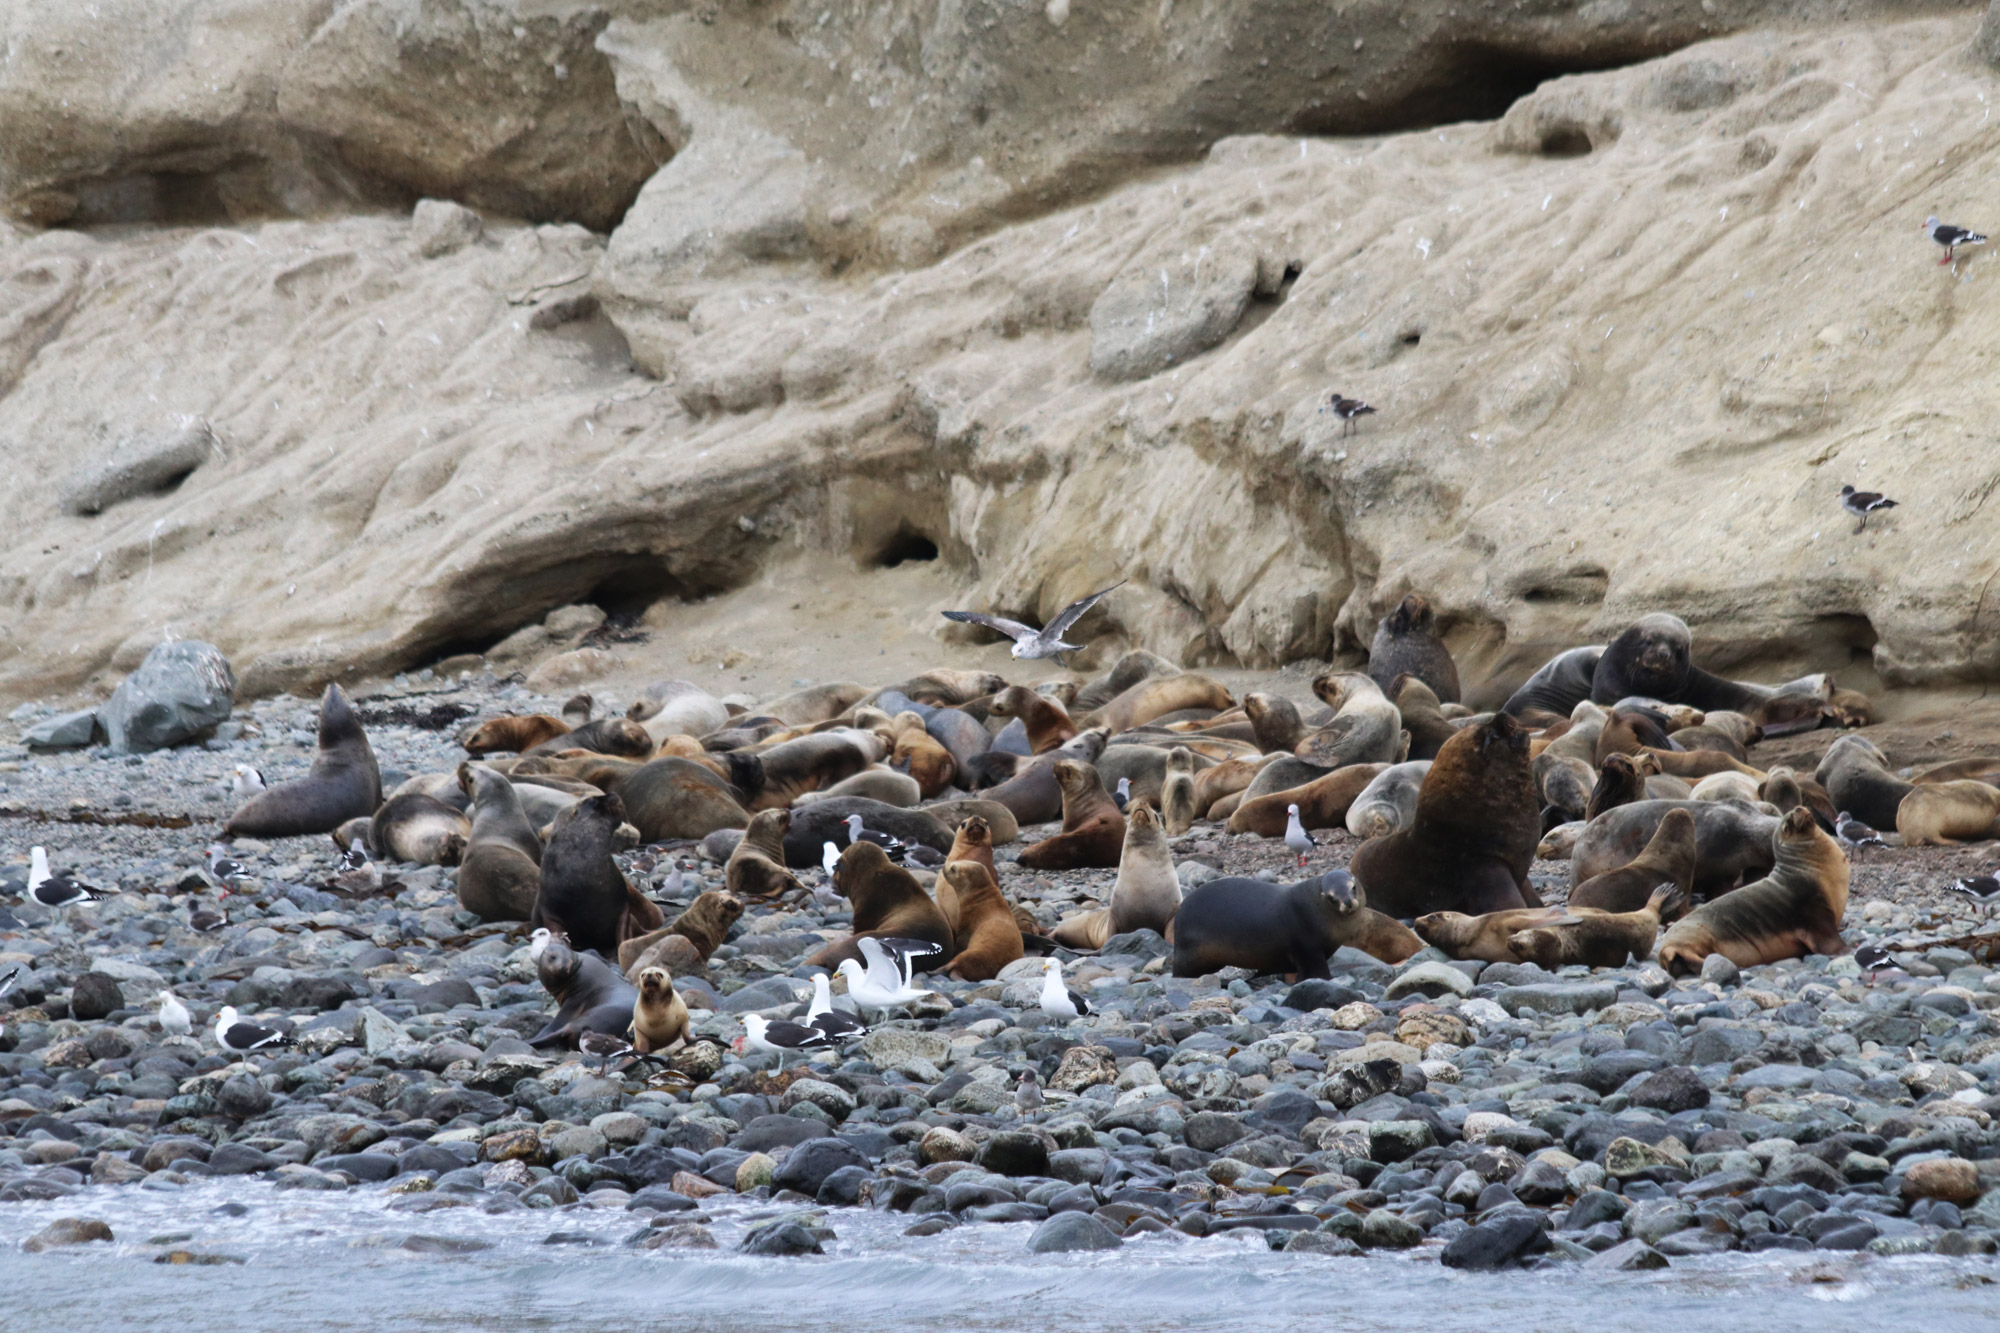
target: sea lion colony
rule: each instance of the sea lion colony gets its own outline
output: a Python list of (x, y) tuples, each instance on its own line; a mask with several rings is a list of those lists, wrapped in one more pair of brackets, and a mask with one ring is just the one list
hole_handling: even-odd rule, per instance
[[(206, 1175), (255, 1174), (286, 1188), (381, 1190), (387, 1208), (623, 1206), (650, 1220), (635, 1245), (702, 1245), (739, 1195), (906, 1211), (918, 1236), (974, 1222), (1035, 1221), (1038, 1249), (1252, 1228), (1278, 1248), (1333, 1254), (1428, 1245), (1449, 1264), (1650, 1263), (1730, 1249), (1821, 1247), (1992, 1254), (1999, 1229), (1999, 989), (1972, 899), (1906, 887), (1916, 844), (1992, 836), (1995, 765), (1977, 759), (1902, 772), (1860, 732), (1832, 731), (1819, 763), (1758, 764), (1763, 737), (1854, 720), (1866, 704), (1821, 676), (1770, 687), (1723, 680), (1693, 668), (1685, 625), (1650, 615), (1609, 645), (1561, 654), (1493, 714), (1472, 714), (1421, 598), (1383, 621), (1390, 677), (1329, 673), (1306, 700), (1249, 692), (1135, 652), (1101, 676), (1024, 685), (947, 670), (884, 686), (824, 685), (752, 704), (669, 683), (616, 719), (536, 714), (520, 688), (468, 683), (432, 695), (481, 706), (456, 736), (375, 725), (335, 687), (309, 720), (289, 700), (253, 705), (213, 749), (310, 772), (240, 802), (215, 783), (217, 753), (16, 760), (4, 811), (126, 770), (143, 779), (131, 810), (199, 807), (191, 829), (103, 826), (0, 922), (0, 1204), (135, 1181), (166, 1190)], [(204, 1027), (225, 1002), (274, 1039), (247, 1053), (219, 1049)], [(1088, 1007), (1077, 1017), (1042, 1008), (1047, 961)], [(317, 835), (335, 833), (379, 859), (340, 866)], [(1282, 838), (1293, 806), (1312, 841), (1303, 870)], [(194, 1012), (192, 1037), (163, 1027), (167, 989)], [(95, 881), (115, 897), (61, 904), (71, 885)], [(1891, 846), (1850, 853), (1865, 818)], [(238, 838), (203, 850), (222, 815)]]

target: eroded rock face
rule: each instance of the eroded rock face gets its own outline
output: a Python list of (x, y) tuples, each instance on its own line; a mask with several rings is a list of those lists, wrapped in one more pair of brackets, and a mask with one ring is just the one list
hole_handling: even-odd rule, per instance
[[(1718, 39), (1632, 68), (1549, 80), (1486, 123), (1355, 140), (1219, 134), (1227, 129), (1365, 129), (1338, 107), (1275, 114), (1305, 68), (1358, 105), (1419, 105), (1376, 84), (1394, 52), (1478, 48), (1478, 21), (1427, 7), (1349, 7), (1339, 34), (1297, 18), (1282, 51), (1263, 35), (1286, 5), (1236, 6), (1212, 32), (1190, 11), (963, 7), (944, 19), (907, 5), (766, 9), (657, 17), (539, 5), (555, 27), (527, 42), (465, 6), (199, 7), (242, 71), (226, 94), (177, 87), (140, 57), (177, 8), (120, 5), (88, 50), (118, 80), (52, 73), (67, 21), (16, 13), (0, 113), (35, 132), (0, 147), (0, 187), (16, 216), (54, 218), (37, 200), (148, 172), (334, 181), (317, 202), (426, 192), (469, 201), (487, 174), (582, 215), (613, 120), (644, 122), (634, 152), (664, 162), (611, 235), (490, 217), (447, 238), (399, 213), (101, 234), (0, 230), (0, 432), (11, 452), (0, 495), (14, 521), (0, 551), (0, 695), (116, 680), (168, 629), (218, 644), (252, 695), (406, 665), (469, 642), (490, 644), (609, 584), (690, 600), (742, 586), (780, 554), (875, 558), (907, 538), (935, 546), (973, 604), (1036, 617), (1129, 575), (1099, 634), (1197, 665), (1361, 653), (1378, 617), (1413, 587), (1429, 596), (1471, 679), (1525, 668), (1664, 606), (1687, 618), (1710, 668), (1839, 668), (1861, 686), (1990, 677), (2000, 665), (1980, 593), (2000, 540), (1980, 517), (1999, 476), (1969, 435), (1986, 416), (1980, 328), (1957, 317), (1987, 276), (1982, 251), (1941, 271), (1913, 224), (1984, 177), (1992, 149), (1959, 107), (2000, 93), (1988, 68), (1964, 58), (1978, 15)], [(617, 81), (596, 120), (549, 120), (545, 145), (369, 127), (411, 80), (478, 121), (516, 60), (525, 100), (563, 96), (552, 64), (586, 30)], [(61, 482), (98, 442), (184, 419), (208, 423), (215, 453), (168, 494), (141, 491), (96, 514), (63, 513)], [(1631, 58), (1696, 38), (1711, 19), (1693, 4), (1629, 5), (1627, 19), (1587, 25), (1558, 5), (1511, 49), (1581, 62)], [(334, 38), (310, 131), (271, 72)], [(457, 92), (424, 74), (428, 30), (468, 42), (480, 74)], [(1857, 537), (1835, 499), (1847, 481), (1902, 503)], [(1336, 389), (1380, 408), (1348, 437), (1319, 405)], [(1735, 12), (1727, 22), (1822, 12), (1803, 3)], [(382, 160), (342, 156), (350, 132)]]

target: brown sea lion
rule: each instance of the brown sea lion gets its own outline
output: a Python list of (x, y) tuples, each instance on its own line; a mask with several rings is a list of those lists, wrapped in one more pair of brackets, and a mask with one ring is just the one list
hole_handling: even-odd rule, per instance
[(991, 981), (1005, 966), (1023, 957), (1025, 949), (1021, 927), (992, 874), (980, 862), (969, 862), (948, 862), (939, 876), (950, 884), (959, 904), (958, 951), (940, 970), (962, 981)]
[[(994, 860), (990, 830), (983, 818), (974, 817), (963, 822), (956, 830), (952, 846), (946, 857), (947, 863), (960, 860), (975, 861), (983, 865), (998, 879), (997, 865)], [(955, 938), (959, 924), (959, 912), (955, 892), (942, 876), (938, 876), (932, 887), (935, 900)]]
[(1206, 812), (1225, 797), (1241, 792), (1248, 787), (1266, 761), (1231, 759), (1198, 771), (1194, 776), (1194, 800), (1196, 807)]
[(1669, 800), (1645, 800), (1616, 808), (1585, 827), (1572, 852), (1573, 881), (1579, 884), (1632, 862), (1649, 846), (1669, 810), (1686, 810), (1694, 821), (1696, 836), (1694, 895), (1706, 898), (1729, 892), (1742, 880), (1758, 878), (1770, 869), (1771, 841), (1777, 818), (1732, 802)]
[(923, 799), (933, 798), (952, 784), (956, 774), (956, 763), (950, 751), (929, 734), (924, 718), (915, 712), (903, 712), (891, 720), (894, 743), (890, 756), (890, 766), (916, 780)]
[(1899, 804), (1896, 827), (1905, 846), (1947, 846), (1963, 842), (1984, 841), (2000, 835), (1996, 828), (1996, 817), (2000, 817), (2000, 789), (1977, 780), (1961, 779), (1917, 785)]
[(469, 820), (455, 807), (425, 794), (407, 793), (392, 797), (371, 817), (370, 844), (379, 854), (394, 860), (425, 865), (458, 866), (466, 849), (471, 829)]
[(1400, 714), (1402, 727), (1411, 734), (1409, 757), (1412, 761), (1434, 758), (1438, 749), (1458, 730), (1443, 715), (1439, 699), (1428, 684), (1416, 676), (1406, 673), (1396, 677), (1389, 688), (1389, 695)]
[(1684, 751), (1692, 753), (1709, 752), (1720, 753), (1741, 763), (1747, 762), (1747, 750), (1732, 734), (1718, 727), (1702, 725), (1671, 732), (1672, 741)]
[(1064, 705), (1075, 717), (1102, 707), (1122, 693), (1149, 678), (1179, 674), (1181, 669), (1171, 662), (1143, 649), (1134, 649), (1123, 654), (1106, 673), (1082, 685)]
[(1105, 790), (1096, 768), (1086, 763), (1065, 759), (1056, 762), (1053, 772), (1062, 794), (1062, 832), (1022, 850), (1018, 862), (1024, 868), (1046, 870), (1116, 867), (1124, 840), (1126, 819)]
[(583, 800), (559, 813), (541, 859), (540, 889), (529, 918), (531, 925), (565, 935), (574, 947), (615, 959), (620, 942), (659, 928), (665, 921), (659, 906), (639, 892), (629, 883), (612, 858), (619, 827), (624, 823), (624, 805), (615, 793)]
[(691, 1019), (686, 1005), (674, 987), (672, 974), (665, 967), (653, 966), (642, 970), (637, 978), (638, 994), (631, 1014), (632, 1048), (642, 1054), (672, 1049), (691, 1038)]
[(913, 808), (923, 800), (923, 791), (918, 781), (906, 773), (879, 764), (870, 767), (821, 791), (804, 793), (794, 801), (794, 808), (800, 808), (818, 800), (847, 796), (859, 797), (902, 808)]
[(836, 717), (847, 711), (873, 692), (866, 687), (852, 682), (835, 682), (800, 689), (767, 702), (755, 710), (757, 714), (776, 719), (788, 726), (810, 725)]
[(532, 1047), (559, 1046), (575, 1049), (579, 1035), (589, 1031), (622, 1038), (628, 1033), (639, 992), (617, 971), (594, 953), (574, 948), (559, 937), (548, 943), (537, 962), (538, 979), (559, 1006), (542, 1030), (527, 1040)]
[(725, 866), (725, 885), (729, 892), (744, 900), (769, 899), (802, 886), (786, 867), (784, 840), (791, 827), (792, 811), (785, 809), (763, 810), (753, 816)]
[(1345, 821), (1348, 832), (1364, 839), (1386, 835), (1409, 827), (1413, 820), (1420, 786), (1431, 765), (1432, 760), (1414, 760), (1388, 766), (1376, 776), (1349, 807)]
[(1160, 807), (1161, 821), (1167, 836), (1174, 837), (1187, 833), (1206, 808), (1197, 803), (1193, 754), (1183, 747), (1176, 747), (1167, 754), (1166, 777), (1160, 791)]
[(619, 967), (629, 975), (634, 973), (635, 963), (644, 961), (644, 956), (668, 936), (687, 941), (696, 960), (706, 961), (727, 937), (728, 932), (743, 913), (745, 904), (726, 892), (709, 890), (701, 893), (670, 923), (657, 930), (621, 943), (618, 954)]
[(1265, 693), (1246, 694), (1243, 703), (1244, 711), (1251, 724), (1254, 739), (1261, 750), (1267, 753), (1280, 752), (1290, 753), (1308, 730), (1295, 703), (1284, 696)]
[(642, 724), (625, 718), (604, 718), (540, 742), (525, 753), (530, 755), (579, 750), (643, 762), (654, 754), (655, 742)]
[(1895, 828), (1898, 808), (1914, 786), (1891, 773), (1886, 755), (1868, 738), (1850, 733), (1836, 739), (1818, 764), (1814, 777), (1826, 790), (1837, 812), (1844, 812), (1877, 829)]
[(1719, 750), (1695, 750), (1679, 752), (1643, 747), (1640, 753), (1650, 756), (1656, 761), (1661, 774), (1691, 782), (1698, 781), (1719, 772), (1734, 772), (1744, 774), (1761, 783), (1764, 772), (1744, 763)]
[(1015, 685), (1002, 690), (991, 700), (989, 716), (1020, 719), (1026, 729), (1030, 753), (1036, 756), (1057, 748), (1076, 735), (1079, 729), (1061, 704), (1025, 686)]
[(1283, 837), (1288, 823), (1288, 806), (1298, 805), (1302, 826), (1307, 829), (1343, 828), (1351, 805), (1375, 778), (1390, 767), (1386, 764), (1356, 764), (1328, 772), (1305, 785), (1244, 800), (1228, 818), (1229, 833), (1254, 833), (1267, 838)]
[(500, 752), (523, 753), (542, 743), (567, 733), (571, 729), (563, 719), (543, 714), (509, 715), (482, 720), (460, 736), (460, 744), (470, 754), (476, 756)]
[(1829, 679), (1829, 696), (1822, 709), (1824, 716), (1839, 728), (1858, 728), (1870, 725), (1876, 720), (1872, 702), (1867, 695), (1855, 690), (1835, 687)]
[(1080, 733), (1055, 751), (1035, 757), (1007, 781), (981, 791), (982, 798), (1000, 803), (1009, 809), (1021, 825), (1028, 825), (1048, 822), (1060, 816), (1063, 803), (1061, 789), (1054, 775), (1054, 764), (1065, 758), (1092, 765), (1104, 752), (1107, 734), (1102, 728), (1091, 728)]
[(458, 779), (472, 797), (472, 817), (466, 847), (461, 856), (455, 889), (460, 906), (487, 920), (526, 920), (531, 915), (540, 886), (541, 841), (522, 806), (514, 786), (506, 776), (482, 766), (461, 763)]
[(1746, 774), (1734, 772), (1724, 772), (1711, 775), (1694, 784), (1686, 796), (1693, 800), (1735, 800), (1754, 805), (1761, 800), (1759, 783)]
[(834, 877), (834, 889), (853, 904), (853, 933), (818, 950), (806, 960), (809, 965), (831, 968), (848, 959), (862, 961), (856, 941), (862, 937), (919, 939), (938, 944), (948, 958), (955, 950), (955, 934), (943, 911), (911, 873), (892, 863), (880, 847), (867, 841), (851, 844), (842, 852)]
[(1768, 770), (1764, 781), (1758, 788), (1757, 798), (1776, 807), (1780, 815), (1807, 803), (1798, 773), (1789, 766), (1779, 765)]
[(1181, 889), (1160, 819), (1149, 808), (1128, 808), (1124, 843), (1109, 906), (1066, 919), (1050, 933), (1057, 942), (1076, 949), (1100, 949), (1112, 936), (1143, 928), (1167, 935), (1181, 901)]
[(1580, 820), (1586, 818), (1591, 797), (1600, 779), (1588, 761), (1567, 756), (1548, 749), (1533, 758), (1531, 773), (1544, 808), (1556, 810), (1565, 820)]
[(1144, 724), (1162, 715), (1190, 708), (1225, 709), (1235, 702), (1226, 687), (1211, 677), (1196, 672), (1182, 672), (1175, 675), (1144, 680), (1128, 689), (1095, 712), (1078, 718), (1078, 725), (1084, 727), (1103, 727), (1112, 735)]
[(250, 797), (230, 815), (221, 832), (224, 838), (243, 836), (261, 838), (329, 834), (350, 819), (371, 816), (382, 803), (382, 788), (377, 763), (360, 720), (339, 685), (329, 684), (322, 695), (318, 719), (316, 754), (306, 777), (276, 783)]
[(1004, 678), (994, 673), (968, 670), (936, 669), (889, 687), (886, 692), (898, 693), (915, 702), (941, 707), (961, 705), (979, 698), (996, 694), (1008, 688)]
[(1314, 678), (1313, 692), (1335, 712), (1329, 720), (1302, 736), (1293, 752), (1305, 761), (1330, 770), (1352, 764), (1396, 762), (1402, 735), (1401, 715), (1371, 678), (1360, 672), (1328, 672)]
[(1531, 775), (1526, 729), (1504, 712), (1460, 731), (1446, 743), (1421, 783), (1412, 827), (1365, 843), (1356, 852), (1350, 868), (1378, 909), (1398, 918), (1441, 910), (1482, 912), (1541, 905), (1527, 877), (1541, 833), (1540, 805)]
[(1652, 717), (1645, 713), (1631, 710), (1618, 710), (1607, 717), (1599, 730), (1594, 761), (1600, 769), (1606, 756), (1614, 753), (1635, 754), (1643, 748), (1669, 749), (1670, 745), (1665, 729)]
[(1564, 916), (1564, 909), (1555, 906), (1525, 909), (1511, 909), (1474, 916), (1456, 912), (1435, 912), (1418, 917), (1412, 923), (1415, 933), (1426, 943), (1443, 951), (1452, 959), (1482, 961), (1492, 963), (1517, 963), (1524, 960), (1513, 941), (1516, 934), (1531, 927)]
[(1019, 825), (1010, 811), (1001, 804), (976, 797), (962, 797), (949, 800), (931, 802), (921, 807), (921, 812), (936, 819), (948, 829), (957, 830), (968, 820), (975, 817), (984, 821), (991, 842), (998, 846), (1015, 841), (1019, 835)]
[(1606, 755), (1599, 770), (1598, 779), (1591, 792), (1584, 814), (1587, 822), (1608, 810), (1646, 798), (1644, 779), (1638, 772), (1632, 756), (1626, 753), (1614, 752)]
[(1578, 882), (1568, 898), (1570, 909), (1590, 908), (1613, 913), (1625, 913), (1641, 909), (1659, 884), (1667, 883), (1686, 894), (1692, 893), (1697, 865), (1697, 838), (1694, 818), (1685, 808), (1667, 810), (1641, 854), (1629, 863)]
[(1950, 761), (1936, 765), (1914, 774), (1910, 781), (1917, 786), (1954, 781), (1969, 780), (2000, 787), (2000, 758), (1977, 757)]
[(1840, 932), (1848, 896), (1850, 863), (1839, 845), (1819, 827), (1808, 810), (1798, 807), (1779, 820), (1773, 839), (1774, 866), (1769, 876), (1701, 906), (1669, 928), (1659, 946), (1659, 962), (1672, 976), (1698, 972), (1705, 957), (1719, 952), (1742, 968), (1815, 953), (1833, 956), (1846, 948)]
[(1629, 912), (1573, 912), (1524, 929), (1512, 936), (1510, 942), (1521, 959), (1549, 970), (1575, 964), (1596, 968), (1622, 968), (1630, 957), (1643, 960), (1650, 956), (1664, 920), (1669, 920), (1688, 903), (1685, 891), (1672, 884), (1660, 884), (1639, 909)]
[(702, 838), (719, 829), (747, 827), (750, 815), (726, 780), (704, 765), (688, 759), (666, 758), (652, 760), (621, 780), (618, 792), (631, 820), (646, 841), (655, 842)]
[(1328, 958), (1345, 944), (1388, 962), (1399, 962), (1422, 949), (1422, 941), (1406, 927), (1368, 906), (1365, 892), (1346, 871), (1331, 870), (1321, 876), (1282, 886), (1255, 879), (1226, 877), (1202, 884), (1184, 896), (1174, 922), (1173, 975), (1185, 977), (1205, 975), (1233, 965), (1260, 974), (1281, 973), (1294, 978), (1329, 978)]
[[(1437, 631), (1433, 610), (1425, 598), (1415, 593), (1406, 595), (1394, 611), (1379, 621), (1369, 652), (1368, 672), (1392, 699), (1397, 693), (1393, 681), (1407, 673), (1423, 683), (1439, 702), (1458, 702), (1461, 697), (1459, 676), (1454, 662)], [(1436, 753), (1413, 753), (1412, 758), (1430, 758)]]

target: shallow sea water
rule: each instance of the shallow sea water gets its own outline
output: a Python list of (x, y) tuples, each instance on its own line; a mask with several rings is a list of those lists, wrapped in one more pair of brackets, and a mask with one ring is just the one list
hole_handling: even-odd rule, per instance
[[(238, 1181), (206, 1183), (171, 1192), (101, 1188), (74, 1199), (0, 1207), (0, 1326), (8, 1333), (82, 1333), (97, 1330), (329, 1330), (714, 1330), (725, 1333), (837, 1326), (883, 1333), (905, 1330), (1188, 1330), (1324, 1328), (1402, 1333), (1711, 1333), (1837, 1333), (1846, 1329), (1953, 1333), (2000, 1328), (2000, 1265), (1990, 1260), (1777, 1254), (1682, 1261), (1659, 1273), (1592, 1275), (1567, 1266), (1543, 1272), (1467, 1276), (1442, 1268), (1429, 1253), (1360, 1260), (1274, 1253), (1258, 1239), (1144, 1237), (1111, 1254), (1028, 1255), (1029, 1224), (969, 1226), (920, 1240), (902, 1235), (908, 1217), (856, 1209), (826, 1214), (838, 1237), (824, 1258), (741, 1258), (729, 1249), (751, 1225), (798, 1209), (741, 1203), (708, 1210), (721, 1251), (632, 1250), (621, 1243), (644, 1224), (636, 1213), (582, 1208), (489, 1216), (469, 1207), (414, 1216), (386, 1211), (392, 1196), (375, 1188), (319, 1195)], [(26, 1255), (18, 1243), (61, 1216), (95, 1216), (111, 1225), (118, 1242)], [(242, 1257), (242, 1265), (178, 1266), (153, 1263), (167, 1234), (176, 1248)], [(417, 1253), (402, 1247), (411, 1235), (487, 1244), (464, 1254)], [(552, 1232), (602, 1242), (548, 1244)], [(214, 1211), (231, 1201), (248, 1207), (240, 1218)]]

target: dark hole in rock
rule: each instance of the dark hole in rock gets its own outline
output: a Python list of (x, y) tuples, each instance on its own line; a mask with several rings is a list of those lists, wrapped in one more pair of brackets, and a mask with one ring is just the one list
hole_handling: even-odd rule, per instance
[(1541, 140), (1540, 151), (1543, 156), (1559, 158), (1581, 157), (1589, 154), (1593, 148), (1591, 140), (1583, 130), (1574, 126), (1560, 126), (1545, 132)]
[(928, 537), (907, 528), (898, 530), (871, 563), (880, 568), (893, 568), (908, 562), (928, 562), (937, 560), (940, 553), (936, 543)]
[(1421, 334), (1416, 332), (1404, 333), (1400, 338), (1401, 344), (1406, 347), (1415, 347), (1419, 345), (1421, 340)]

